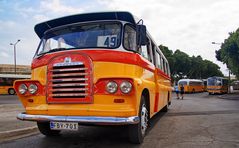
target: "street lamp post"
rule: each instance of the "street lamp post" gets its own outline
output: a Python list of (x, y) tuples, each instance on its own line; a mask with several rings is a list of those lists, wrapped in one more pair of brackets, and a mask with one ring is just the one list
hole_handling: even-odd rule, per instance
[[(229, 53), (227, 50), (227, 59), (228, 73), (228, 83), (230, 83), (230, 75), (229, 62)], [(212, 42), (212, 44), (220, 45), (221, 47), (222, 43)], [(230, 85), (228, 85), (228, 93), (230, 93)]]
[(15, 75), (16, 73), (16, 46), (19, 41), (20, 43), (20, 39), (18, 39), (14, 44), (12, 43), (9, 44), (14, 46), (14, 65)]

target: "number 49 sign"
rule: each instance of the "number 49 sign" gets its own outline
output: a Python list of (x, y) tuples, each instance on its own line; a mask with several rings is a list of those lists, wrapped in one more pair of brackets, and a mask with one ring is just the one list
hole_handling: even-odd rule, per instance
[(116, 47), (117, 41), (117, 35), (110, 35), (106, 36), (98, 36), (97, 42), (97, 46), (100, 47)]

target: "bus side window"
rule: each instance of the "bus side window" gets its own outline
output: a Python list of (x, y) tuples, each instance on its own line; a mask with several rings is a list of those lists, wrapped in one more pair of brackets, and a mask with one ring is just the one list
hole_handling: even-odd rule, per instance
[(152, 57), (151, 55), (152, 59), (153, 62), (152, 62), (155, 66), (156, 64), (156, 55), (155, 57), (156, 48), (155, 44), (151, 41), (151, 49)]
[(167, 63), (165, 60), (165, 65), (164, 63), (166, 73), (168, 76), (169, 72), (168, 74), (168, 70), (167, 66), (168, 68)]
[(164, 58), (162, 58), (162, 64), (164, 73), (167, 73), (166, 67), (166, 63)]
[(149, 60), (149, 56), (147, 50), (147, 45), (145, 46), (141, 46), (141, 55), (145, 58)]
[(169, 77), (171, 75), (170, 70), (169, 63), (167, 63), (167, 68)]
[[(151, 50), (152, 51), (150, 46), (150, 42), (148, 42), (148, 44), (144, 46), (141, 46), (141, 55), (145, 58), (152, 63), (153, 63), (152, 56)], [(149, 40), (147, 37), (148, 41), (149, 41)]]
[(156, 67), (162, 70), (161, 57), (160, 53), (157, 51), (156, 52), (156, 57), (157, 61), (156, 59), (157, 62)]
[(169, 74), (168, 71), (168, 64), (165, 60), (165, 66), (166, 74), (168, 75)]

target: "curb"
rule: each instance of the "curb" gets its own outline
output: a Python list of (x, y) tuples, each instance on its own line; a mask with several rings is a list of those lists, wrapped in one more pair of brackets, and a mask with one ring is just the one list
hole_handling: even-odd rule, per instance
[(7, 131), (1, 132), (0, 133), (0, 142), (4, 142), (6, 141), (15, 139), (24, 137), (36, 134), (40, 133), (39, 132), (39, 131), (37, 127), (38, 126), (34, 126), (32, 127), (24, 128), (20, 129)]

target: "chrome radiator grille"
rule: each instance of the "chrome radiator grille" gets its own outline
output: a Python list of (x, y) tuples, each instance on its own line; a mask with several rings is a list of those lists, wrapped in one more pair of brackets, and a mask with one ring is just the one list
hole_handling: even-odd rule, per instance
[(76, 63), (68, 65), (54, 64), (51, 70), (50, 71), (49, 88), (48, 93), (49, 91), (49, 96), (53, 98), (85, 98), (88, 94), (88, 90), (89, 80), (87, 76), (88, 74), (88, 70), (83, 63), (79, 62), (80, 63)]

